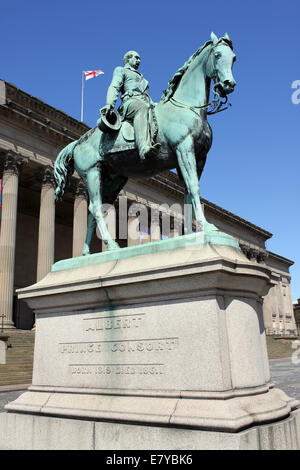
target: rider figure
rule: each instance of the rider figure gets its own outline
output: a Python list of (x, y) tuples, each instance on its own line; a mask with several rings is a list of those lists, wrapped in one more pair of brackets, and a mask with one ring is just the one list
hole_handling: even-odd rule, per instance
[(156, 154), (157, 154), (160, 144), (151, 145), (149, 134), (149, 107), (153, 104), (149, 94), (148, 81), (138, 71), (141, 59), (138, 53), (134, 51), (130, 51), (125, 54), (123, 59), (124, 67), (119, 66), (114, 69), (112, 81), (107, 92), (106, 107), (108, 112), (112, 111), (120, 93), (122, 103), (119, 110), (124, 119), (133, 122), (135, 137), (141, 160)]

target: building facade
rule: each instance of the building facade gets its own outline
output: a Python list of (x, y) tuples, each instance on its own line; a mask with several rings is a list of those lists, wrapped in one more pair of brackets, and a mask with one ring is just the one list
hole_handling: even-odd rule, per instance
[[(55, 261), (81, 255), (87, 224), (88, 200), (84, 187), (75, 173), (61, 203), (54, 204), (55, 182), (53, 176), (54, 163), (59, 151), (69, 143), (84, 134), (89, 128), (84, 124), (4, 81), (0, 81), (0, 155), (2, 186), (2, 204), (0, 246), (0, 314), (4, 315), (4, 328), (30, 329), (34, 322), (33, 314), (23, 302), (17, 299), (16, 290), (35, 283), (46, 275)], [(107, 211), (106, 218), (108, 228), (122, 247), (181, 235), (183, 228), (183, 207), (184, 187), (176, 174), (170, 171), (147, 179), (129, 179), (116, 202), (114, 211)], [(266, 249), (266, 242), (273, 234), (202, 198), (203, 207), (207, 219), (221, 230), (237, 238), (241, 248), (248, 258), (260, 263), (264, 262), (271, 268), (274, 285), (264, 300), (264, 317), (267, 334), (294, 334), (296, 327), (291, 296), (289, 269), (293, 262)], [(95, 232), (91, 247), (93, 253), (106, 249)]]
[(297, 336), (299, 336), (300, 338), (300, 299), (297, 299), (297, 302), (294, 303), (294, 315), (296, 326)]

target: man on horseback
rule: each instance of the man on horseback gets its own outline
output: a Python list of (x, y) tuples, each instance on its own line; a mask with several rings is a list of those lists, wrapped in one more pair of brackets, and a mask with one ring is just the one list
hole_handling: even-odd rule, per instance
[(149, 111), (153, 103), (149, 95), (148, 81), (138, 71), (141, 59), (138, 53), (134, 51), (130, 51), (125, 54), (123, 59), (124, 67), (119, 66), (115, 68), (112, 80), (107, 92), (106, 107), (108, 113), (112, 112), (120, 92), (122, 103), (119, 110), (123, 118), (133, 123), (135, 134), (136, 143), (139, 151), (140, 158), (143, 159), (150, 157), (158, 153), (160, 144), (151, 145), (150, 138), (150, 132)]

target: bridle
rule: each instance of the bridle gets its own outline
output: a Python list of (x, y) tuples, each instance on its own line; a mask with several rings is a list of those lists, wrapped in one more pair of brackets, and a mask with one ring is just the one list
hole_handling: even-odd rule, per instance
[[(212, 69), (211, 79), (215, 82), (212, 89), (213, 94), (213, 98), (208, 104), (200, 106), (191, 106), (172, 97), (169, 100), (172, 104), (178, 107), (189, 109), (199, 117), (202, 118), (200, 114), (195, 110), (207, 109), (207, 115), (212, 115), (223, 111), (229, 108), (231, 105), (229, 102), (227, 106), (228, 98), (226, 94), (223, 101), (217, 89), (218, 85), (218, 74), (214, 64), (212, 59), (213, 57), (213, 51), (217, 44), (212, 47), (208, 60), (210, 60), (213, 64), (211, 67)], [(211, 109), (208, 109), (211, 105)]]
[(174, 97), (171, 97), (169, 101), (175, 106), (188, 109), (195, 113), (197, 116), (201, 118), (201, 115), (195, 110), (199, 110), (207, 108), (212, 107), (210, 110), (206, 110), (208, 115), (212, 115), (228, 109), (231, 105), (230, 103), (225, 107), (222, 108), (222, 106), (226, 105), (228, 100), (228, 98), (226, 95), (223, 102), (222, 100), (217, 90), (216, 91), (217, 84), (215, 84), (212, 89), (214, 96), (212, 100), (208, 104), (200, 106), (192, 106), (188, 105), (185, 103), (175, 99)]

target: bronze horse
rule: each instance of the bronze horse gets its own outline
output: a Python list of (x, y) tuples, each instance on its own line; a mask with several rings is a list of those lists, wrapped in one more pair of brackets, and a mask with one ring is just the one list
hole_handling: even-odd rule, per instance
[(54, 173), (57, 184), (56, 200), (61, 200), (68, 180), (75, 169), (85, 183), (89, 196), (89, 222), (83, 254), (89, 254), (90, 244), (96, 221), (102, 239), (108, 250), (119, 249), (118, 244), (111, 238), (105, 222), (101, 208), (104, 203), (112, 204), (127, 181), (128, 177), (149, 177), (168, 169), (176, 168), (179, 176), (185, 182), (185, 203), (192, 204), (197, 225), (207, 233), (211, 230), (216, 230), (216, 227), (208, 223), (201, 208), (199, 182), (212, 141), (212, 131), (207, 121), (208, 107), (216, 101), (209, 103), (211, 80), (214, 81), (214, 96), (220, 99), (233, 91), (236, 84), (232, 74), (232, 68), (235, 58), (230, 37), (226, 34), (220, 39), (212, 32), (211, 39), (195, 52), (185, 64), (174, 75), (160, 102), (155, 107), (155, 114), (158, 128), (157, 141), (161, 144), (159, 153), (150, 159), (140, 160), (137, 150), (132, 151), (111, 153), (106, 157), (100, 155), (99, 148), (103, 133), (98, 127), (93, 128), (77, 141), (72, 142), (61, 151), (56, 160)]

